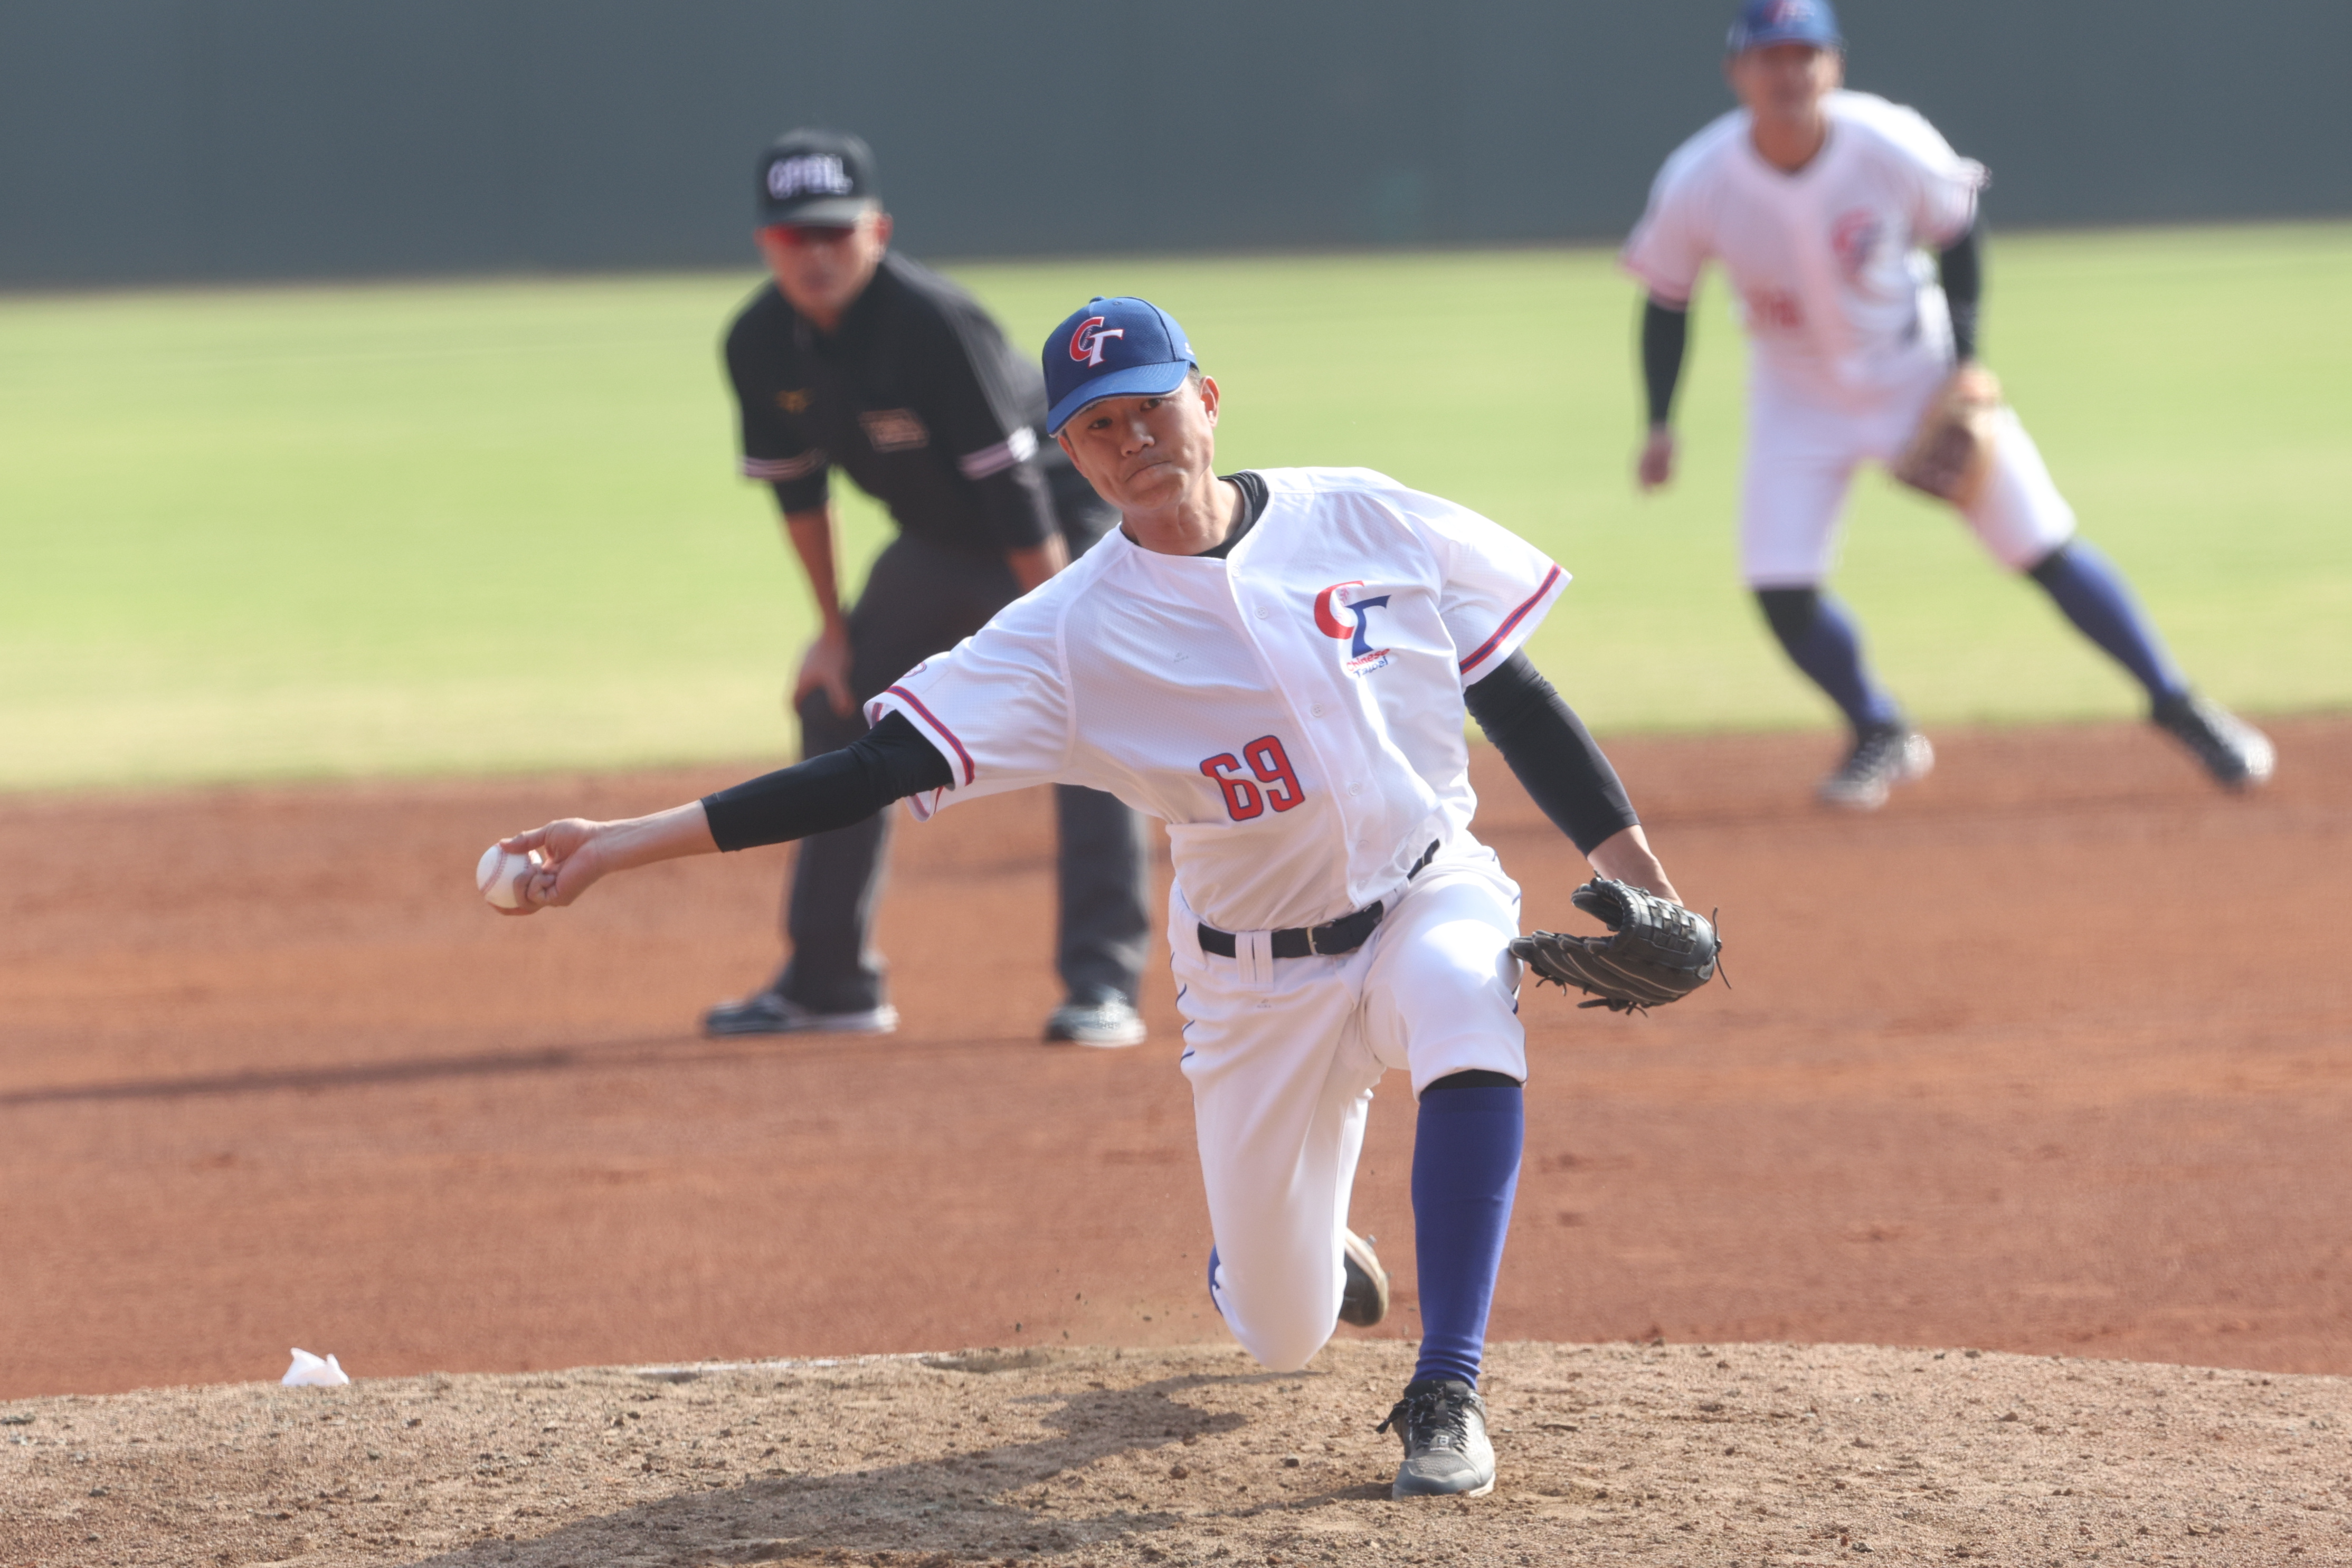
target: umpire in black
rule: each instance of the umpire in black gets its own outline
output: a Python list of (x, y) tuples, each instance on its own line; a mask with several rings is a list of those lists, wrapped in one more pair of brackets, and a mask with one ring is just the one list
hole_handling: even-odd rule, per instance
[[(740, 407), (743, 474), (772, 485), (824, 622), (793, 687), (806, 756), (841, 748), (864, 733), (863, 704), (923, 659), (948, 649), (1094, 543), (1118, 518), (1043, 432), (1047, 402), (1034, 357), (1013, 352), (989, 315), (956, 286), (887, 249), (893, 224), (877, 199), (870, 151), (854, 135), (804, 129), (782, 137), (761, 160), (757, 241), (772, 277), (731, 322), (724, 354)], [(888, 811), (802, 841), (782, 915), (790, 957), (769, 988), (706, 1014), (707, 1033), (887, 1032), (897, 1025), (880, 956), (868, 943), (889, 830)], [(1140, 818), (1107, 793), (1057, 786), (1060, 916), (1058, 967), (1067, 998), (1048, 1020), (1045, 1039), (1101, 1046), (1134, 1045), (1145, 1033), (1135, 1006), (1149, 933), (1147, 858)], [(836, 467), (887, 507), (900, 533), (877, 557), (854, 606), (844, 610), (828, 478)]]

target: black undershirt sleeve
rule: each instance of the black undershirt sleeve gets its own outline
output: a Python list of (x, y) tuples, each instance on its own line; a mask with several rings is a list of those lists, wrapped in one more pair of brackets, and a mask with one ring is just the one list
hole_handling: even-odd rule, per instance
[(1465, 693), (1465, 706), (1538, 807), (1585, 854), (1639, 820), (1616, 772), (1577, 716), (1521, 651), (1515, 653)]
[(1964, 234), (1938, 252), (1939, 280), (1949, 307), (1957, 360), (1964, 361), (1976, 358), (1979, 312), (1983, 278), (1982, 250), (1982, 220), (1979, 217)]
[(1641, 329), (1641, 351), (1650, 423), (1654, 427), (1667, 423), (1686, 350), (1688, 318), (1687, 308), (1675, 308), (1652, 297), (1645, 300)]
[(852, 745), (704, 797), (702, 802), (715, 842), (724, 852), (794, 840), (861, 821), (899, 799), (950, 785), (953, 777), (947, 760), (904, 716), (893, 711)]

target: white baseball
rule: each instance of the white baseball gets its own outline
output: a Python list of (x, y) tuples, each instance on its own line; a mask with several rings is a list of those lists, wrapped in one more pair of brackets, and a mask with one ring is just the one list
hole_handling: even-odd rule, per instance
[(485, 852), (477, 865), (477, 884), (487, 903), (500, 909), (513, 909), (520, 905), (517, 882), (544, 863), (542, 854), (535, 849), (526, 855), (512, 853), (495, 842)]

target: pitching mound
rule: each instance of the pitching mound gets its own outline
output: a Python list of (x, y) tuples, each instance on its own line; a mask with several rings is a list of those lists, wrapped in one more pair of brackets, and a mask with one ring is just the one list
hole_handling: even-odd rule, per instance
[(939, 1356), (386, 1380), (328, 1391), (244, 1385), (0, 1406), (0, 1556), (57, 1567), (139, 1563), (672, 1564), (763, 1562), (914, 1565), (1403, 1563), (1733, 1564), (1835, 1560), (2282, 1563), (2352, 1559), (2352, 1382), (2339, 1378), (1869, 1346), (1507, 1344), (1495, 1351), (1486, 1390), (1502, 1475), (1491, 1498), (1394, 1504), (1386, 1496), (1397, 1445), (1372, 1429), (1411, 1364), (1402, 1346), (1336, 1343), (1305, 1375), (1270, 1375), (1233, 1349), (982, 1351)]

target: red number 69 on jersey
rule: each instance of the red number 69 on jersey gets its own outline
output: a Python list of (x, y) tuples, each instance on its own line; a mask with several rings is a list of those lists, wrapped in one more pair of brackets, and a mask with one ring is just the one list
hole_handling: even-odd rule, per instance
[[(1269, 801), (1276, 813), (1289, 810), (1302, 802), (1305, 795), (1278, 737), (1269, 735), (1250, 742), (1242, 748), (1240, 758), (1228, 752), (1202, 760), (1198, 769), (1221, 786), (1229, 817), (1237, 822), (1262, 816)], [(1256, 782), (1241, 776), (1244, 759)]]

